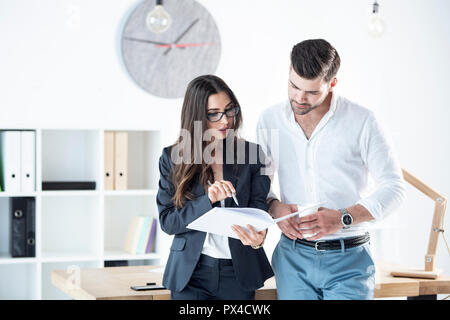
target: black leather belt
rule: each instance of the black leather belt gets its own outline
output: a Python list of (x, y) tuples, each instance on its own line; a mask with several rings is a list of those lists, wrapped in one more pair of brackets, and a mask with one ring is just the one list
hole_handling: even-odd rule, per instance
[[(302, 239), (296, 239), (296, 243), (314, 248), (318, 251), (337, 250), (341, 249), (341, 240), (328, 240), (310, 241)], [(362, 245), (370, 240), (370, 234), (366, 233), (365, 235), (356, 237), (343, 239), (345, 249), (346, 248), (350, 248)]]

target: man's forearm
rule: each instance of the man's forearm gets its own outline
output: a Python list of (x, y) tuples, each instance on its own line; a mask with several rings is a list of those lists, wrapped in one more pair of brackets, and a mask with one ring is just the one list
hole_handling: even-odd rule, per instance
[(274, 205), (277, 201), (278, 203), (280, 202), (277, 198), (273, 198), (271, 197), (267, 199), (266, 202), (268, 206), (268, 211), (271, 216), (275, 218), (277, 217), (275, 216), (274, 215)]
[(371, 214), (365, 207), (360, 204), (357, 204), (346, 209), (349, 212), (353, 219), (353, 224), (357, 224), (368, 221), (374, 220), (374, 218)]

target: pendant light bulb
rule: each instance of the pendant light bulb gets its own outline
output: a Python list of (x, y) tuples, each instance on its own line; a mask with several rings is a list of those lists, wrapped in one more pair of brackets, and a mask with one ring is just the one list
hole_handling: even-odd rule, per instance
[(162, 0), (157, 0), (155, 8), (150, 12), (148, 14), (146, 18), (146, 25), (148, 29), (152, 32), (157, 33), (162, 33), (166, 31), (170, 27), (171, 23), (171, 18), (167, 11), (164, 8), (162, 4)]
[(368, 31), (371, 36), (376, 38), (380, 37), (384, 34), (385, 30), (386, 29), (384, 20), (379, 16), (379, 5), (376, 0), (373, 4), (372, 16), (371, 16), (368, 27)]

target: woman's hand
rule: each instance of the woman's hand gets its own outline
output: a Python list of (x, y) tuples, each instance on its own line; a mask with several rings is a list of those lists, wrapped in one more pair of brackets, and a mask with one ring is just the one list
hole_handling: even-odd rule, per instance
[(208, 189), (208, 196), (212, 204), (213, 203), (214, 203), (225, 199), (232, 196), (232, 193), (236, 193), (236, 191), (234, 187), (230, 181), (220, 180), (222, 181), (215, 181), (214, 184), (210, 185)]
[(266, 235), (267, 229), (257, 232), (251, 225), (247, 225), (248, 230), (249, 228), (250, 233), (246, 232), (242, 227), (235, 225), (233, 225), (232, 228), (239, 237), (241, 241), (244, 245), (256, 246), (260, 246), (264, 241)]

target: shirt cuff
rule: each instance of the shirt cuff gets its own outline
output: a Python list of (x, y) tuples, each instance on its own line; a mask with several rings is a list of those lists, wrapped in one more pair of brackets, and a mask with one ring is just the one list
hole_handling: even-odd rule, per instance
[(369, 212), (376, 221), (379, 220), (383, 219), (385, 215), (383, 212), (383, 210), (382, 206), (379, 201), (374, 201), (368, 198), (364, 198), (357, 202), (357, 204), (361, 205), (369, 211)]

